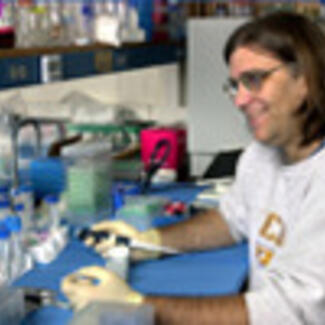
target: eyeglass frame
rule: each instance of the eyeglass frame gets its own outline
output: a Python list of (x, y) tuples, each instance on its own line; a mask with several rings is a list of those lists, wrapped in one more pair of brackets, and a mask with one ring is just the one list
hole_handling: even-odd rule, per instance
[[(262, 87), (264, 82), (275, 72), (284, 67), (293, 66), (293, 64), (287, 63), (283, 63), (273, 68), (266, 70), (258, 69), (254, 69), (245, 71), (241, 74), (237, 80), (230, 78), (223, 84), (223, 91), (227, 93), (231, 99), (235, 98), (238, 93), (239, 89), (240, 82), (245, 88), (247, 90), (254, 93), (259, 91)], [(251, 79), (257, 78), (255, 81)], [(254, 81), (257, 84), (253, 85)]]

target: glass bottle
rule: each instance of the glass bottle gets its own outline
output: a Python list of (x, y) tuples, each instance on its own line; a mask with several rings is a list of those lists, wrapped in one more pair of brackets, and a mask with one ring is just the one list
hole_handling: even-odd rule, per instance
[(22, 238), (21, 234), (22, 228), (22, 223), (20, 217), (13, 215), (6, 217), (5, 222), (7, 226), (11, 233), (10, 244), (10, 253), (9, 251), (10, 257), (10, 280), (13, 281), (23, 274), (26, 269), (25, 257), (26, 258), (23, 247), (22, 242)]
[(0, 286), (9, 284), (10, 260), (10, 254), (9, 256), (10, 248), (10, 232), (4, 221), (0, 221)]

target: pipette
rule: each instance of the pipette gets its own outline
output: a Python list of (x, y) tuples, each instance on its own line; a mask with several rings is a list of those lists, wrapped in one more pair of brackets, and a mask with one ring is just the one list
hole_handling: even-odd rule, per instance
[(108, 239), (112, 236), (116, 236), (115, 237), (116, 244), (124, 244), (128, 246), (132, 249), (145, 250), (145, 251), (158, 252), (167, 255), (173, 255), (180, 254), (180, 251), (169, 247), (158, 245), (152, 244), (127, 237), (126, 236), (118, 235), (113, 234), (107, 231), (95, 231), (88, 228), (84, 228), (78, 233), (78, 238), (83, 241), (88, 238), (92, 238), (95, 243), (99, 243), (102, 239)]
[(167, 255), (176, 255), (181, 253), (177, 250), (166, 246), (156, 245), (145, 242), (138, 241), (133, 239), (130, 239), (130, 247), (134, 249), (136, 249), (148, 251), (161, 253)]
[(27, 312), (46, 306), (53, 306), (65, 309), (72, 309), (72, 305), (68, 302), (62, 301), (57, 298), (57, 293), (54, 291), (49, 289), (41, 288), (23, 287), (22, 289), (23, 291), (26, 308)]

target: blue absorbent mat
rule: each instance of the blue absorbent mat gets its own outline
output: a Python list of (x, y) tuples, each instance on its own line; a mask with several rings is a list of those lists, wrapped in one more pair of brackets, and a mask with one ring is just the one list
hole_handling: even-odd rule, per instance
[(246, 278), (248, 270), (247, 253), (247, 244), (242, 244), (228, 248), (197, 253), (186, 254), (154, 261), (143, 262), (133, 266), (131, 274), (130, 281), (134, 288), (144, 293), (153, 295), (190, 296), (208, 296), (234, 294), (239, 291)]

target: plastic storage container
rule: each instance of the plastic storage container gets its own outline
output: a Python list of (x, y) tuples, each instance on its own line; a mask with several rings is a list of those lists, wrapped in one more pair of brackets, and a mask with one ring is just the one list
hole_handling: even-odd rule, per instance
[(148, 230), (152, 225), (153, 222), (156, 217), (160, 217), (164, 215), (164, 207), (169, 201), (165, 198), (156, 196), (134, 195), (129, 196), (125, 196), (125, 205), (120, 209), (116, 213), (116, 218), (124, 221), (130, 224), (140, 231)]
[(62, 153), (67, 165), (66, 190), (64, 194), (64, 198), (66, 206), (66, 217), (71, 224), (79, 226), (87, 226), (93, 223), (108, 217), (111, 212), (111, 184), (112, 180), (111, 173), (111, 146), (108, 141), (98, 141), (94, 142), (87, 142), (78, 144), (64, 148)]

